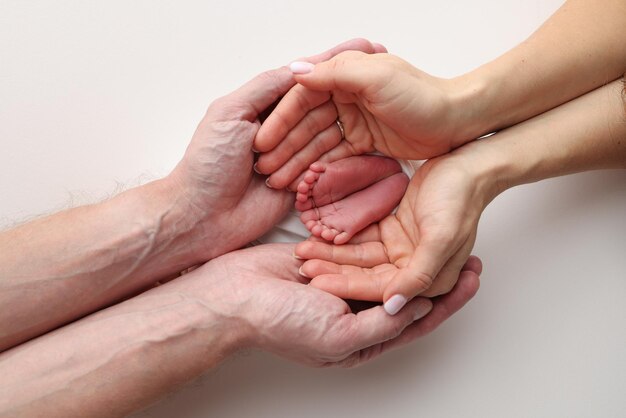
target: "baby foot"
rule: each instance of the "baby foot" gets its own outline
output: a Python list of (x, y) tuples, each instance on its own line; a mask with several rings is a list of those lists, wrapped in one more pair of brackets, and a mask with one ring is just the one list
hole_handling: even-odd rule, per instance
[(347, 196), (394, 174), (403, 172), (400, 165), (395, 159), (379, 156), (365, 155), (346, 158), (331, 163), (317, 162), (313, 163), (305, 174), (303, 180), (298, 184), (297, 188), (295, 208), (302, 212), (317, 207), (321, 207), (340, 200)]
[(372, 223), (380, 220), (390, 213), (401, 199), (409, 181), (408, 177), (402, 173), (397, 161), (385, 157), (371, 156), (357, 156), (331, 163), (314, 163), (305, 175), (304, 179), (298, 186), (296, 208), (302, 211), (301, 220), (312, 234), (338, 244), (348, 243), (352, 236)]

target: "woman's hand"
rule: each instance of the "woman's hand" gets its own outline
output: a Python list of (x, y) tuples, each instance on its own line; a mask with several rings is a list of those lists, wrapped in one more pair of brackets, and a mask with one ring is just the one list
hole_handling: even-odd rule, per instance
[[(378, 151), (388, 156), (405, 159), (424, 159), (444, 154), (460, 144), (460, 115), (470, 111), (460, 103), (461, 89), (450, 81), (431, 76), (417, 69), (404, 60), (390, 54), (368, 54), (349, 50), (328, 61), (315, 65), (302, 62), (292, 63), (291, 68), (298, 84), (288, 92), (262, 126), (255, 139), (254, 148), (262, 153), (256, 165), (257, 172), (270, 175), (268, 182), (271, 187), (282, 188), (291, 184), (310, 164), (319, 159), (334, 161), (348, 156)], [(344, 128), (345, 142), (336, 123), (339, 118)]]
[(428, 161), (416, 172), (397, 211), (359, 235), (349, 244), (342, 246), (334, 246), (313, 240), (299, 243), (294, 254), (309, 261), (305, 262), (301, 270), (307, 277), (313, 277), (312, 285), (344, 298), (377, 301), (384, 300), (387, 312), (394, 314), (409, 300), (417, 295), (434, 296), (449, 292), (453, 287), (466, 263), (475, 263), (475, 258), (468, 258), (474, 244), (478, 222), (483, 210), (496, 194), (491, 178), (465, 156), (467, 150), (460, 150), (451, 154)]

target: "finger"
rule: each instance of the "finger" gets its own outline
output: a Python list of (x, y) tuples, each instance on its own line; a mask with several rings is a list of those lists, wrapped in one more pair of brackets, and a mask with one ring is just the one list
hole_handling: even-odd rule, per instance
[(462, 269), (462, 271), (472, 271), (479, 275), (483, 273), (482, 272), (483, 266), (482, 261), (479, 257), (472, 255), (471, 254), (467, 261), (464, 265)]
[(475, 241), (476, 233), (473, 231), (455, 254), (451, 257), (448, 260), (440, 270), (434, 283), (427, 289), (419, 294), (423, 296), (432, 297), (448, 293), (454, 286), (458, 278), (460, 273), (469, 260), (469, 255), (473, 246)]
[(390, 315), (394, 315), (408, 300), (430, 288), (443, 266), (452, 256), (451, 251), (449, 247), (448, 240), (434, 240), (421, 237), (423, 238), (415, 249), (407, 265), (400, 269), (392, 281), (385, 290), (384, 295), (385, 308)]
[(400, 335), (407, 326), (411, 325), (414, 321), (427, 315), (433, 308), (432, 302), (425, 298), (415, 298), (396, 316), (387, 315), (382, 307), (378, 306), (362, 311), (357, 314), (345, 314), (343, 325), (333, 328), (337, 331), (324, 337), (328, 340), (334, 341), (333, 345), (344, 348), (344, 357), (355, 352), (354, 359), (346, 358), (342, 365), (347, 366), (355, 365), (355, 362), (359, 362), (359, 355), (358, 351), (396, 338)]
[(218, 112), (217, 117), (223, 117), (231, 120), (234, 118), (254, 122), (257, 118), (265, 109), (273, 104), (277, 99), (285, 94), (295, 83), (291, 73), (285, 66), (277, 69), (267, 71), (258, 75), (230, 94), (214, 101), (209, 109), (214, 112)]
[(373, 43), (363, 38), (355, 38), (344, 42), (322, 53), (305, 58), (302, 60), (312, 63), (318, 63), (328, 60), (344, 51), (352, 50), (361, 51), (369, 54), (376, 53), (387, 52), (386, 48), (382, 45), (378, 43)]
[(421, 296), (432, 297), (448, 293), (454, 286), (463, 267), (468, 258), (469, 248), (467, 251), (463, 250), (459, 250), (452, 258), (448, 260), (440, 270), (433, 284), (427, 289), (419, 293)]
[(375, 43), (372, 43), (376, 54), (377, 53), (388, 53), (388, 52), (387, 48), (383, 45), (379, 43), (374, 42)]
[[(343, 299), (348, 299), (372, 301), (381, 301), (384, 288), (391, 281), (396, 268), (390, 265), (384, 265), (377, 269), (362, 269), (352, 266), (340, 266), (337, 270), (341, 273), (326, 274), (320, 275), (311, 280), (309, 285), (325, 291)], [(325, 266), (330, 269), (332, 266)]]
[(315, 259), (308, 260), (303, 263), (300, 269), (300, 274), (308, 278), (317, 278), (321, 276), (329, 276), (328, 278), (336, 281), (334, 277), (343, 275), (350, 276), (361, 276), (359, 275), (369, 276), (367, 269), (356, 266), (339, 264), (323, 260)]
[(310, 90), (300, 85), (296, 85), (284, 96), (262, 125), (255, 139), (254, 145), (256, 150), (260, 152), (267, 152), (275, 148), (286, 136), (308, 113), (322, 104), (329, 101), (331, 97), (330, 93)]
[(376, 223), (369, 226), (358, 233), (352, 237), (352, 239), (348, 242), (351, 244), (358, 244), (368, 242), (381, 242), (381, 236), (380, 232), (379, 223)]
[(263, 154), (258, 158), (257, 167), (258, 171), (264, 174), (270, 174), (274, 172), (288, 161), (293, 155), (299, 151), (321, 132), (335, 124), (337, 117), (336, 107), (329, 100), (314, 109), (304, 116), (294, 128), (288, 132), (282, 141), (274, 148), (270, 151)]
[[(301, 109), (311, 110), (330, 98), (330, 94), (326, 93), (312, 92), (304, 93), (306, 89), (301, 86), (287, 101), (287, 103), (281, 106), (282, 101), (276, 107), (274, 111), (262, 126), (254, 142), (254, 149), (264, 153), (274, 148), (286, 134), (306, 113), (301, 113)], [(374, 44), (365, 39), (357, 38), (342, 43), (322, 53), (305, 58), (304, 61), (312, 63), (319, 63), (328, 60), (345, 51), (354, 50), (369, 54), (374, 53), (386, 52), (385, 47), (379, 44)], [(292, 73), (285, 68), (279, 69), (288, 75), (289, 86), (285, 89), (271, 101), (262, 106), (253, 119), (264, 109), (271, 105), (290, 88), (295, 84)], [(289, 104), (298, 99), (302, 100), (302, 109), (288, 107)], [(291, 115), (294, 110), (298, 111)], [(286, 125), (290, 127), (285, 130)]]
[(267, 181), (268, 186), (279, 189), (287, 187), (290, 183), (310, 166), (318, 157), (334, 147), (341, 141), (340, 133), (335, 124), (333, 124), (320, 133), (301, 150), (295, 154), (280, 168), (269, 177)]
[(463, 307), (468, 301), (472, 299), (479, 289), (480, 283), (479, 275), (474, 272), (469, 270), (461, 273), (455, 286), (450, 293), (433, 299), (433, 308), (428, 315), (406, 328), (402, 334), (396, 339), (386, 342), (380, 351), (383, 352), (400, 347), (432, 332), (444, 322)]
[[(381, 236), (378, 222), (369, 226), (357, 234), (350, 240), (349, 244), (358, 244), (368, 242), (377, 242), (381, 241)], [(312, 235), (307, 238), (307, 240), (305, 241), (320, 242), (328, 244), (328, 242), (322, 238), (316, 237)]]
[(369, 88), (376, 90), (380, 88), (382, 83), (389, 82), (389, 72), (393, 69), (389, 66), (381, 66), (376, 58), (370, 59), (374, 56), (358, 51), (347, 51), (339, 54), (327, 61), (318, 63), (314, 66), (304, 65), (299, 62), (293, 63), (289, 66), (294, 72), (294, 78), (300, 84), (316, 91), (327, 91), (340, 90), (346, 92), (358, 94)]
[[(304, 241), (296, 245), (295, 254), (302, 259), (311, 260), (315, 259), (327, 261), (338, 264), (351, 265), (362, 267), (372, 267), (389, 262), (385, 249), (382, 243), (378, 242), (369, 242), (357, 244), (334, 245), (321, 242)], [(311, 271), (308, 277), (313, 277), (323, 273), (318, 273)]]

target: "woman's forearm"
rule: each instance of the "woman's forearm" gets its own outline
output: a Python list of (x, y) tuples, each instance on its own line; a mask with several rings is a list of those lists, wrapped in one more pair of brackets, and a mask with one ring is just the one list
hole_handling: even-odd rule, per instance
[(626, 168), (626, 105), (624, 101), (623, 84), (621, 80), (606, 85), (532, 119), (514, 126), (487, 138), (473, 142), (459, 149), (455, 153), (468, 156), (472, 162), (481, 172), (482, 177), (493, 184), (493, 197), (506, 189), (518, 185), (558, 176), (596, 169)]
[(620, 77), (626, 69), (626, 0), (569, 0), (532, 35), (518, 46), (496, 59), (463, 76), (451, 80), (463, 106), (461, 143), (479, 136), (505, 128), (535, 116)]
[(139, 291), (159, 279), (188, 267), (194, 261), (192, 245), (182, 244), (185, 238), (189, 244), (194, 224), (183, 199), (177, 199), (171, 186), (162, 180), (126, 192), (99, 204), (80, 207), (49, 216), (7, 231), (0, 233), (0, 335), (0, 351), (39, 335)]

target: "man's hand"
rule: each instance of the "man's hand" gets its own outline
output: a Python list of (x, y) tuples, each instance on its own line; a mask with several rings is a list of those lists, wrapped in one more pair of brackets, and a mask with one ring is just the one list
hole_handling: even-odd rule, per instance
[(430, 332), (465, 304), (478, 291), (478, 270), (464, 272), (452, 292), (435, 300), (416, 298), (398, 315), (390, 316), (379, 306), (354, 314), (343, 300), (303, 283), (297, 269), (301, 262), (292, 257), (294, 245), (267, 245), (234, 252), (217, 258), (177, 279), (23, 344), (0, 355), (0, 375), (10, 384), (0, 386), (0, 416), (45, 416), (53, 408), (55, 416), (124, 416), (154, 402), (177, 386), (198, 376), (217, 365), (234, 352), (249, 348), (260, 348), (312, 366), (354, 366)]
[[(196, 131), (184, 157), (170, 176), (170, 180), (180, 189), (181, 195), (188, 203), (190, 216), (196, 216), (199, 220), (198, 236), (192, 239), (199, 259), (206, 260), (238, 248), (260, 236), (274, 225), (285, 213), (292, 200), (291, 196), (283, 192), (268, 190), (258, 176), (254, 175), (252, 143), (261, 125), (259, 120), (267, 109), (296, 84), (287, 66), (260, 75), (233, 93), (212, 103)], [(324, 53), (306, 59), (311, 62), (322, 62), (346, 50), (357, 50), (367, 54), (383, 51), (383, 47), (362, 39), (355, 39), (341, 44)]]
[[(291, 72), (285, 67), (262, 74), (233, 93), (214, 102), (200, 124), (182, 161), (168, 177), (129, 190), (101, 203), (72, 209), (28, 223), (0, 234), (0, 324), (0, 351), (42, 334), (145, 289), (161, 279), (175, 276), (184, 269), (242, 246), (268, 230), (288, 209), (291, 199), (287, 194), (266, 189), (258, 176), (253, 176), (251, 143), (260, 125), (258, 119), (267, 108), (295, 84)], [(364, 40), (352, 40), (310, 59), (314, 62), (326, 60), (348, 48), (374, 52), (382, 48)]]
[(380, 305), (355, 314), (342, 299), (305, 284), (307, 280), (297, 273), (301, 262), (292, 257), (294, 245), (274, 244), (233, 252), (213, 260), (190, 274), (187, 283), (192, 283), (192, 295), (206, 295), (210, 300), (208, 305), (215, 314), (233, 322), (229, 330), (241, 330), (240, 347), (256, 347), (299, 362), (315, 366), (339, 365), (354, 366), (370, 359), (389, 349), (408, 342), (433, 330), (442, 322), (459, 309), (476, 293), (479, 284), (480, 262), (471, 264), (472, 270), (464, 271), (456, 286), (447, 296), (431, 301), (421, 297), (413, 299), (399, 315), (389, 316)]

